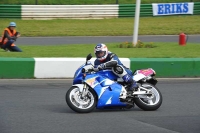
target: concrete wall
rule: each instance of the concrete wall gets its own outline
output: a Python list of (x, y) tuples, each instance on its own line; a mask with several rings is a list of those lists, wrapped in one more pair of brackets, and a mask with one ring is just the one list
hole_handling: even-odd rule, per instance
[[(84, 62), (85, 64), (85, 58), (0, 58), (0, 77), (3, 78), (73, 78), (74, 74), (78, 67), (80, 67)], [(129, 68), (133, 71), (137, 69), (141, 69), (152, 68), (156, 71), (158, 77), (200, 77), (200, 58), (129, 58), (120, 58), (120, 59), (125, 66)], [(94, 62), (94, 58), (93, 58), (89, 61)]]

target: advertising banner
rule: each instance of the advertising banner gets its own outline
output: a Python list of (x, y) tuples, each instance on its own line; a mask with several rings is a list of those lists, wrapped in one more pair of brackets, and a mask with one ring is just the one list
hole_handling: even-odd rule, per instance
[(188, 2), (186, 3), (152, 3), (153, 15), (153, 16), (166, 15), (170, 15), (185, 14), (193, 14), (194, 3), (190, 2), (188, 4)]

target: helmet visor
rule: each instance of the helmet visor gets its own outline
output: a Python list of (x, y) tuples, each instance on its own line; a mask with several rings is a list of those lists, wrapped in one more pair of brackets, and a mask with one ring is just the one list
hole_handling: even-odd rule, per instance
[(97, 58), (101, 58), (101, 57), (105, 56), (106, 52), (107, 51), (96, 51), (95, 55), (96, 55)]

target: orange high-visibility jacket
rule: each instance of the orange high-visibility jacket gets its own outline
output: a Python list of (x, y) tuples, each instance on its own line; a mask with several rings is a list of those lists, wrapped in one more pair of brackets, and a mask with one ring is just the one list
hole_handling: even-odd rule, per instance
[[(5, 31), (9, 32), (8, 33), (11, 37), (15, 36), (16, 32), (15, 28), (12, 33), (9, 28), (5, 28), (2, 34), (2, 39), (1, 37), (0, 42), (3, 44), (7, 44), (5, 43), (9, 40), (8, 39), (4, 37)], [(13, 43), (11, 46), (14, 45)]]

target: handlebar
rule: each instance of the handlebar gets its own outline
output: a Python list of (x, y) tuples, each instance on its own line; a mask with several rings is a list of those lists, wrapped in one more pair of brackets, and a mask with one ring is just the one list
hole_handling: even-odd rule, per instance
[(97, 68), (92, 67), (92, 68), (87, 69), (83, 68), (82, 71), (82, 73), (86, 73), (97, 72), (100, 70)]

